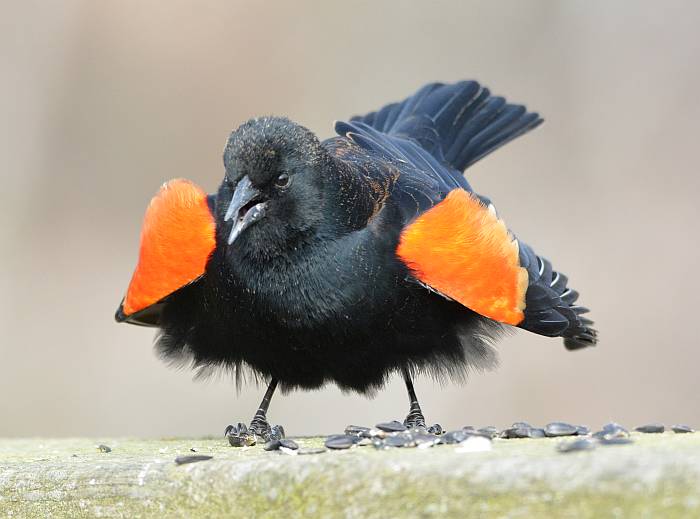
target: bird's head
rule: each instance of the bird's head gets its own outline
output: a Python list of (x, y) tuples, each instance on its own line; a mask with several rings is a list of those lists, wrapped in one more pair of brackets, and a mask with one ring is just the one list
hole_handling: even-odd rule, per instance
[(323, 172), (330, 159), (313, 133), (285, 118), (265, 117), (250, 120), (233, 132), (229, 138), (224, 153), (225, 177), (217, 196), (217, 213), (219, 240), (249, 254), (270, 257), (290, 248), (314, 231), (322, 219), (323, 203)]

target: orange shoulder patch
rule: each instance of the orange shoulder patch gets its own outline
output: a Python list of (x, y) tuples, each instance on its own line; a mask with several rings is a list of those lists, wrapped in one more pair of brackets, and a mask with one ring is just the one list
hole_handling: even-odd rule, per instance
[(176, 179), (164, 184), (148, 206), (144, 219), (141, 235), (139, 259), (127, 291), (123, 305), (123, 312), (127, 316), (144, 309), (204, 274), (207, 261), (215, 246), (215, 222), (207, 204), (207, 195), (201, 188), (188, 180)]
[(444, 200), (421, 215), (403, 230), (397, 250), (398, 256), (421, 282), (482, 315), (503, 323), (517, 325), (524, 319), (525, 295), (528, 284), (527, 270), (520, 267), (517, 241), (511, 237), (504, 223), (475, 197), (461, 189), (453, 189)]

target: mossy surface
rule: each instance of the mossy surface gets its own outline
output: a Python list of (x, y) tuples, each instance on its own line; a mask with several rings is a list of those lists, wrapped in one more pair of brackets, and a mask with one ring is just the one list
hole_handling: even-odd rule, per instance
[[(563, 454), (556, 451), (557, 440), (496, 440), (490, 452), (459, 453), (454, 446), (378, 451), (370, 447), (306, 456), (289, 456), (257, 447), (234, 449), (222, 438), (145, 440), (127, 439), (44, 439), (0, 440), (0, 517), (209, 517), (243, 515), (250, 517), (575, 517), (700, 517), (700, 434), (664, 435), (634, 435), (635, 443), (627, 446), (601, 446), (593, 451)], [(190, 449), (213, 456), (212, 460), (177, 466), (173, 460), (178, 456), (194, 454)], [(298, 439), (303, 448), (323, 445), (321, 438)], [(109, 445), (111, 453), (99, 452), (97, 444)]]

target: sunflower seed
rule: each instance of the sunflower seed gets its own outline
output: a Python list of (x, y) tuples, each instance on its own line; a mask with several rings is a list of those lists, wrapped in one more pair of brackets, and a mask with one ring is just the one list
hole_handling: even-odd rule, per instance
[(581, 436), (585, 436), (589, 434), (590, 434), (590, 430), (588, 427), (580, 425), (576, 425), (576, 435)]
[(497, 428), (493, 426), (487, 426), (477, 430), (477, 432), (486, 436), (489, 436), (490, 438), (494, 438), (498, 436), (499, 432)]
[(407, 427), (400, 422), (396, 421), (387, 422), (381, 423), (376, 425), (377, 428), (385, 432), (399, 432), (406, 431)]
[(674, 433), (693, 433), (694, 431), (692, 428), (686, 425), (682, 424), (677, 424), (672, 426), (672, 429)]
[(550, 437), (569, 436), (577, 434), (577, 430), (576, 426), (567, 423), (561, 422), (553, 422), (546, 425), (544, 429), (546, 436)]
[(112, 450), (109, 446), (102, 444), (101, 444), (97, 447), (100, 452), (107, 453), (111, 452)]
[(348, 435), (332, 435), (325, 440), (325, 446), (330, 449), (337, 449), (335, 450), (347, 449), (355, 445), (355, 437)]
[(263, 447), (265, 451), (274, 451), (279, 449), (281, 445), (280, 440), (278, 440), (274, 439), (267, 442), (266, 443)]
[(527, 438), (535, 439), (542, 438), (546, 437), (546, 433), (544, 429), (538, 428), (532, 428), (528, 430), (528, 434)]
[(370, 438), (370, 428), (362, 426), (348, 425), (345, 429), (344, 433), (347, 435), (354, 435), (366, 438)]
[(663, 424), (653, 423), (652, 424), (648, 424), (637, 427), (634, 429), (638, 432), (645, 433), (662, 433), (666, 430)]
[(384, 442), (385, 440), (381, 438), (377, 437), (376, 437), (371, 440), (371, 441), (374, 448), (380, 450), (389, 448), (386, 446)]
[(213, 458), (212, 456), (204, 455), (187, 455), (185, 456), (180, 456), (175, 458), (175, 464), (180, 465), (186, 464), (209, 460)]
[(293, 450), (297, 450), (299, 447), (298, 445), (294, 440), (284, 438), (279, 440), (280, 446), (281, 447)]
[(416, 444), (411, 434), (404, 433), (399, 433), (388, 436), (384, 440), (384, 445), (387, 447), (415, 447)]
[[(511, 439), (524, 438), (533, 438), (533, 427), (511, 427), (501, 432), (501, 438)], [(537, 431), (534, 437), (541, 437)]]
[(461, 429), (459, 430), (450, 431), (445, 433), (439, 437), (440, 443), (445, 444), (454, 444), (459, 443), (467, 439), (470, 435), (469, 433)]
[(629, 437), (629, 432), (625, 428), (618, 424), (613, 422), (604, 425), (602, 430), (593, 433), (593, 437), (600, 440), (606, 440), (618, 438), (625, 438)]

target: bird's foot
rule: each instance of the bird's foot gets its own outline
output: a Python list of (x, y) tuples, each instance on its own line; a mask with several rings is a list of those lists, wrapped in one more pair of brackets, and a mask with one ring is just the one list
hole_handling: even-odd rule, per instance
[(252, 446), (262, 440), (266, 442), (272, 440), (285, 438), (284, 428), (280, 425), (270, 426), (266, 419), (256, 416), (252, 421), (249, 427), (240, 422), (234, 425), (228, 425), (225, 430), (225, 435), (228, 439), (231, 446), (237, 447)]
[(422, 412), (413, 410), (412, 409), (406, 418), (403, 423), (407, 428), (412, 429), (420, 429), (427, 430), (428, 433), (439, 435), (442, 434), (443, 430), (440, 424), (434, 424), (429, 427), (426, 426), (426, 422)]

